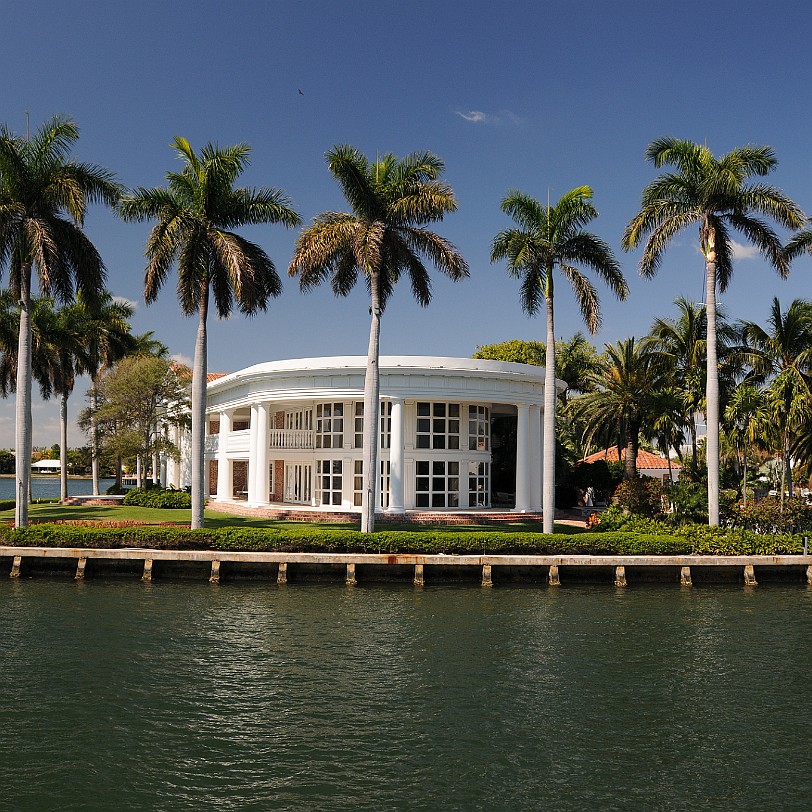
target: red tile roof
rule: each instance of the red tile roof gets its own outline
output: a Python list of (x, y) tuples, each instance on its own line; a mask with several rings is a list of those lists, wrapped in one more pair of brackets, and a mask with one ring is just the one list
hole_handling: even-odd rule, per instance
[[(668, 469), (668, 460), (663, 456), (639, 449), (637, 457), (637, 468), (641, 470), (656, 469)], [(619, 452), (617, 446), (596, 452), (586, 457), (582, 462), (591, 463), (601, 460), (609, 462), (616, 462), (625, 460), (626, 449), (624, 448)], [(671, 463), (672, 468), (682, 468), (681, 464), (677, 460), (672, 460)]]
[(223, 377), (228, 373), (218, 372), (207, 372), (207, 383), (211, 382)]

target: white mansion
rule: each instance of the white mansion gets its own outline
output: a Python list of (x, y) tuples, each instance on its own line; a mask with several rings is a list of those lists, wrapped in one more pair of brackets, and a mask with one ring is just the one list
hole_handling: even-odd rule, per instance
[[(206, 455), (208, 497), (219, 502), (242, 501), (253, 507), (301, 505), (321, 509), (361, 512), (362, 476), (363, 395), (366, 358), (351, 356), (278, 361), (260, 364), (208, 381)], [(484, 508), (491, 505), (491, 418), (499, 413), (517, 416), (516, 511), (532, 511), (541, 509), (542, 479), (542, 443), (541, 420), (544, 396), (544, 368), (521, 364), (447, 357), (381, 356), (380, 360), (379, 511), (390, 512)], [(188, 485), (188, 451), (182, 463), (167, 462), (164, 481), (176, 486)]]

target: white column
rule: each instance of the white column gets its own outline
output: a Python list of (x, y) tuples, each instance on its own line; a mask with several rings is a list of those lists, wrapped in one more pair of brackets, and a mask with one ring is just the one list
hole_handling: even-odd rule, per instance
[(405, 509), (404, 504), (404, 472), (403, 460), (404, 442), (403, 399), (397, 398), (392, 398), (390, 446), (390, 489), (388, 513), (403, 513)]
[(269, 406), (266, 402), (257, 405), (256, 409), (257, 423), (255, 459), (256, 470), (254, 502), (261, 505), (269, 504)]
[(533, 511), (541, 510), (542, 504), (541, 479), (541, 442), (541, 407), (537, 405), (531, 405), (529, 411), (530, 433), (530, 506)]
[(225, 501), (233, 498), (233, 475), (230, 461), (227, 456), (227, 447), (232, 429), (232, 411), (222, 411), (219, 416), (219, 426), (217, 458), (218, 462), (217, 501)]
[(249, 504), (253, 503), (257, 501), (257, 473), (258, 419), (258, 404), (252, 404), (250, 411), (249, 436), (249, 454), (248, 471), (247, 494), (247, 500)]
[(539, 472), (540, 498), (540, 508), (543, 509), (543, 496), (544, 474), (544, 462), (543, 458), (544, 452), (544, 442), (543, 419), (544, 415), (543, 408), (540, 409), (540, 418), (541, 424), (539, 432), (539, 458), (536, 464), (538, 467)]
[(516, 461), (516, 510), (524, 512), (530, 510), (530, 447), (529, 404), (517, 404), (517, 438)]

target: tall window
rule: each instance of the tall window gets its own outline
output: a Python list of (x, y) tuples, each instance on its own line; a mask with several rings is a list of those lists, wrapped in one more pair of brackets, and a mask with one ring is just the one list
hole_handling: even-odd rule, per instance
[(490, 429), (489, 410), (487, 406), (469, 405), (468, 409), (469, 417), (469, 450), (476, 451), (488, 451), (490, 448)]
[(417, 410), (416, 437), (416, 449), (443, 449), (458, 450), (460, 446), (460, 404), (456, 403), (428, 402), (418, 402), (416, 406)]
[(342, 505), (342, 499), (343, 481), (342, 460), (319, 460), (316, 462), (317, 468), (317, 477), (316, 481), (317, 495), (322, 505)]
[[(379, 507), (384, 510), (388, 509), (389, 505), (390, 477), (390, 460), (380, 460), (380, 473), (379, 492), (380, 496)], [(362, 507), (363, 489), (363, 460), (355, 460), (354, 465), (354, 486), (353, 503), (355, 507)]]
[(470, 462), (468, 466), (468, 503), (469, 507), (488, 507), (490, 504), (490, 462)]
[[(391, 401), (380, 401), (380, 408), (379, 435), (379, 449), (389, 449), (391, 445), (391, 417), (392, 405)], [(364, 404), (361, 400), (354, 404), (354, 448), (363, 448), (363, 424)]]
[(320, 404), (316, 405), (316, 447), (325, 449), (336, 448), (343, 448), (343, 434), (344, 430), (343, 403), (334, 403)]
[(285, 429), (290, 430), (312, 430), (313, 424), (312, 409), (305, 409), (307, 410), (287, 411), (285, 414)]
[(416, 479), (415, 486), (416, 506), (427, 508), (459, 507), (459, 462), (455, 461), (436, 460), (432, 461), (418, 460), (416, 464)]

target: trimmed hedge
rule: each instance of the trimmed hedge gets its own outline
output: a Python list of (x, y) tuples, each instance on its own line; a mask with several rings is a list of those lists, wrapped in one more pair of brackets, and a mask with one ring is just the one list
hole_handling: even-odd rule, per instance
[(159, 488), (135, 488), (128, 491), (123, 501), (123, 505), (165, 509), (191, 509), (191, 495), (183, 491), (173, 490), (166, 490)]
[(149, 525), (121, 528), (40, 524), (18, 530), (0, 526), (0, 544), (20, 546), (111, 548), (136, 548), (265, 552), (326, 552), (444, 554), (508, 554), (677, 555), (695, 553), (706, 555), (801, 554), (802, 537), (757, 535), (748, 531), (728, 531), (698, 526), (665, 532), (621, 531), (547, 535), (540, 533), (521, 534), (492, 531), (458, 533), (447, 531), (391, 531), (363, 534), (356, 530), (301, 528), (270, 529), (254, 528), (223, 528), (192, 530), (185, 528)]

